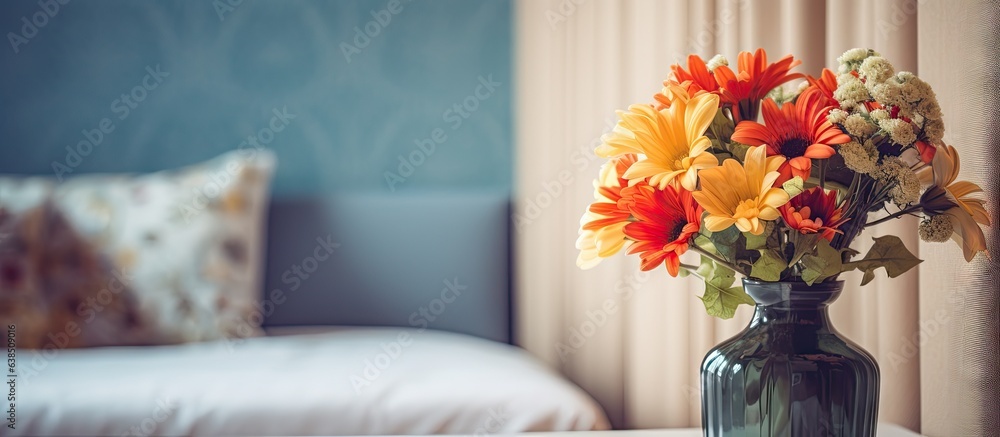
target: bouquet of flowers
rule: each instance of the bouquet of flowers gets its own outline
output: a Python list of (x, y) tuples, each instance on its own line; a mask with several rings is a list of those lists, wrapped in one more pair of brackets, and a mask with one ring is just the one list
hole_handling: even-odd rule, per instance
[[(604, 136), (595, 153), (608, 159), (595, 183), (595, 199), (581, 219), (578, 266), (586, 269), (627, 247), (627, 253), (640, 255), (642, 271), (664, 265), (671, 276), (696, 275), (707, 285), (702, 299), (709, 314), (731, 318), (739, 304), (755, 304), (736, 282), (737, 275), (762, 281), (800, 281), (810, 284), (835, 280), (843, 271), (862, 270), (862, 286), (872, 280), (876, 269), (884, 268), (889, 277), (897, 277), (920, 263), (896, 235), (878, 236), (864, 257), (850, 246), (864, 229), (906, 215), (920, 216), (919, 237), (935, 243), (953, 239), (962, 247), (967, 262), (987, 248), (981, 225), (991, 225), (979, 185), (957, 180), (961, 161), (955, 149), (943, 142), (944, 126), (940, 108), (931, 86), (910, 72), (896, 72), (890, 62), (871, 49), (852, 49), (840, 56), (838, 74), (825, 68), (817, 78), (790, 71), (801, 62), (789, 56), (769, 64), (764, 50), (740, 53), (735, 71), (721, 55), (706, 61), (691, 54), (686, 67), (676, 64), (652, 104), (636, 104), (621, 112), (615, 129)], [(687, 265), (680, 259), (688, 250), (700, 254), (700, 263)]]

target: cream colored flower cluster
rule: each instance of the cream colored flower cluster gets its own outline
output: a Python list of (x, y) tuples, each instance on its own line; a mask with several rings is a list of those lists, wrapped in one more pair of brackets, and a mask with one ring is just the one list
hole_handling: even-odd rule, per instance
[(830, 111), (827, 119), (852, 137), (853, 141), (840, 147), (839, 152), (846, 166), (855, 172), (869, 176), (884, 184), (891, 200), (898, 205), (908, 205), (919, 200), (921, 185), (914, 169), (920, 167), (920, 162), (910, 162), (912, 155), (902, 155), (905, 150), (914, 149), (920, 154), (928, 148), (942, 144), (944, 129), (940, 107), (933, 91), (928, 84), (910, 72), (897, 72), (892, 64), (878, 53), (869, 49), (853, 49), (844, 53), (838, 60), (840, 64), (836, 90), (832, 93), (840, 107)]
[(840, 146), (840, 153), (844, 160), (846, 166), (857, 173), (866, 174), (874, 174), (878, 168), (879, 154), (871, 140), (866, 140), (863, 145), (855, 141)]
[(721, 54), (718, 54), (713, 57), (707, 62), (706, 66), (709, 72), (714, 72), (715, 69), (721, 66), (728, 66), (729, 64), (728, 60)]
[(881, 56), (872, 49), (854, 48), (847, 51), (841, 56), (837, 60), (840, 65), (839, 69), (839, 73), (843, 74), (858, 70), (858, 69), (863, 61), (872, 56)]
[(944, 242), (950, 239), (954, 230), (954, 225), (949, 215), (945, 214), (941, 214), (924, 218), (919, 225), (918, 230), (918, 234), (923, 241), (930, 242)]
[(848, 111), (856, 109), (863, 111), (864, 109), (863, 102), (874, 100), (866, 87), (864, 82), (857, 77), (850, 73), (842, 73), (837, 78), (838, 86), (834, 93), (834, 98), (840, 103), (842, 108)]
[(858, 138), (866, 138), (876, 131), (875, 125), (867, 120), (863, 115), (855, 113), (847, 116), (843, 121), (843, 125), (849, 135)]
[(944, 131), (941, 111), (935, 94), (928, 84), (910, 72), (896, 72), (892, 64), (875, 51), (868, 49), (851, 49), (838, 58), (840, 64), (840, 74), (837, 79), (838, 85), (833, 97), (840, 103), (841, 108), (831, 112), (827, 119), (832, 123), (840, 124), (852, 136), (863, 139), (879, 133), (884, 134), (893, 142), (907, 148), (922, 139), (931, 144), (941, 144)]
[(900, 157), (884, 157), (874, 173), (875, 178), (891, 188), (888, 193), (891, 200), (898, 205), (907, 205), (918, 201), (922, 190), (922, 186), (918, 177), (908, 164), (907, 165)]

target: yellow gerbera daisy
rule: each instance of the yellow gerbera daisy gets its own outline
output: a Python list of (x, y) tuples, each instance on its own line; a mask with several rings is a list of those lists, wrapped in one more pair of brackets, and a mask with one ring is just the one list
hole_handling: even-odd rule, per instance
[(762, 234), (765, 228), (763, 221), (774, 221), (780, 216), (778, 208), (789, 202), (789, 195), (783, 189), (771, 187), (779, 176), (778, 169), (786, 158), (779, 156), (766, 157), (765, 146), (750, 147), (746, 155), (743, 167), (735, 159), (728, 159), (719, 167), (702, 170), (699, 174), (701, 181), (701, 190), (692, 193), (695, 199), (705, 210), (708, 214), (705, 218), (705, 225), (708, 230), (714, 232), (722, 231), (735, 224), (739, 230), (757, 235)]
[(602, 138), (603, 142), (597, 149), (597, 156), (612, 157), (629, 153), (641, 154), (645, 157), (632, 165), (623, 176), (633, 184), (638, 180), (649, 178), (648, 183), (661, 189), (677, 179), (682, 187), (690, 191), (696, 189), (698, 170), (718, 166), (718, 160), (708, 150), (712, 144), (704, 134), (718, 110), (719, 99), (718, 95), (706, 93), (691, 98), (685, 90), (678, 85), (670, 85), (668, 92), (671, 103), (668, 108), (659, 111), (648, 105), (632, 105), (625, 111), (619, 111), (620, 120), (613, 131)]
[(599, 179), (594, 181), (595, 191), (595, 202), (590, 205), (581, 219), (581, 227), (576, 245), (580, 252), (576, 264), (583, 269), (588, 269), (597, 265), (601, 259), (609, 257), (620, 251), (626, 244), (625, 226), (629, 223), (630, 212), (627, 207), (626, 192), (631, 189), (621, 175), (636, 162), (636, 154), (626, 154), (607, 162), (601, 169)]

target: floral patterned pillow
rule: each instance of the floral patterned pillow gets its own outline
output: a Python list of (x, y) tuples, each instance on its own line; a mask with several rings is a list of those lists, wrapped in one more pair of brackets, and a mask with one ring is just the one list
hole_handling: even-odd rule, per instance
[(142, 175), (84, 175), (57, 184), (52, 178), (0, 176), (0, 320), (15, 320), (19, 345), (28, 348), (174, 343), (260, 335), (260, 318), (253, 315), (261, 292), (265, 218), (270, 177), (276, 164), (270, 151), (249, 149), (228, 153), (210, 161), (178, 170)]

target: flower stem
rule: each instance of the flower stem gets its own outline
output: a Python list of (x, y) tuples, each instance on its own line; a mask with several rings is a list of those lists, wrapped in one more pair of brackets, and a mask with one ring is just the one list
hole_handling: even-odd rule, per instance
[(686, 264), (681, 263), (679, 268), (685, 269), (692, 276), (704, 281), (706, 279), (705, 278), (697, 273), (697, 269), (698, 267)]
[(709, 252), (703, 248), (695, 244), (690, 245), (691, 250), (699, 253), (711, 259), (717, 263), (745, 276), (747, 276), (746, 272), (741, 269), (718, 256)]
[(922, 208), (920, 204), (918, 204), (908, 208), (898, 211), (880, 219), (870, 222), (866, 223), (864, 227), (874, 226), (885, 222), (890, 220), (895, 219), (907, 214), (921, 210)]
[(819, 179), (820, 185), (819, 183), (820, 188), (825, 190), (826, 175), (827, 165), (827, 160), (823, 160), (819, 161)]

